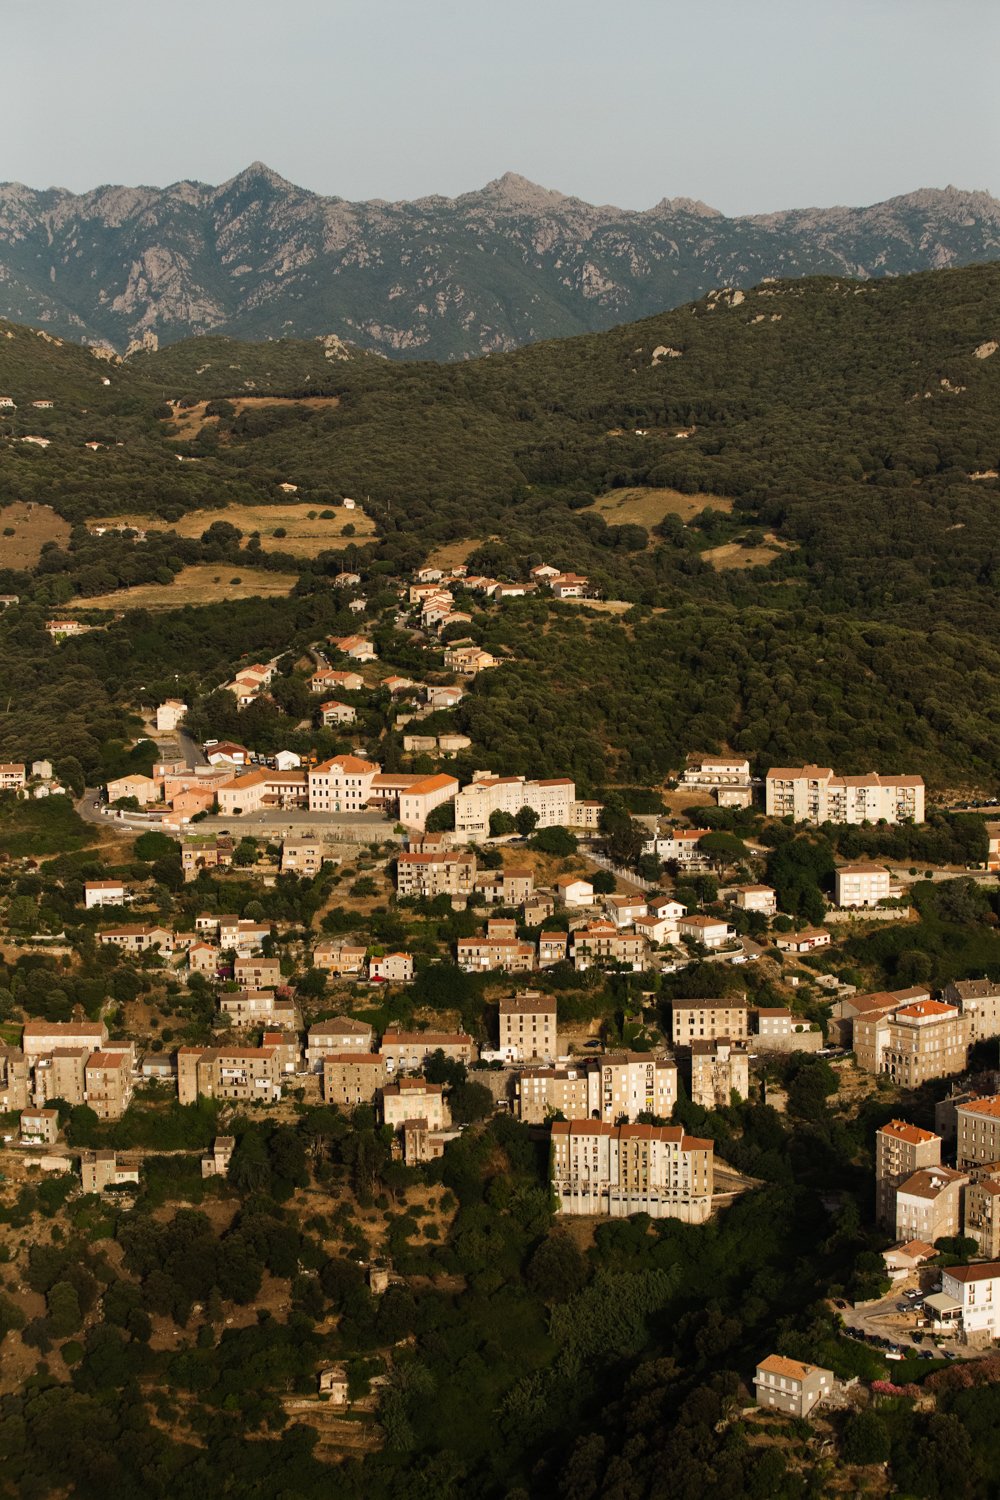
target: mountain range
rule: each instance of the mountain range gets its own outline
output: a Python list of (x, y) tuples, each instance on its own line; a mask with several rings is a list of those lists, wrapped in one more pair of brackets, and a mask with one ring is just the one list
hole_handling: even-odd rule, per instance
[(184, 180), (166, 188), (105, 186), (83, 194), (0, 184), (0, 316), (122, 352), (136, 344), (151, 348), (210, 330), (253, 339), (330, 335), (392, 357), (451, 359), (504, 350), (541, 339), (603, 329), (685, 303), (714, 287), (754, 285), (766, 278), (824, 273), (870, 278), (1000, 258), (1000, 202), (984, 192), (923, 190), (865, 208), (807, 209), (732, 219), (698, 201), (674, 197), (641, 212), (588, 204), (510, 174), (455, 199), (353, 203), (300, 189), (259, 162), (217, 187)]

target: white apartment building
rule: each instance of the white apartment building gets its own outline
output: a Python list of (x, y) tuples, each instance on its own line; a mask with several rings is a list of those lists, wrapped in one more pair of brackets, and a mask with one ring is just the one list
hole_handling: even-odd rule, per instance
[(964, 1339), (979, 1342), (1000, 1337), (1000, 1262), (987, 1262), (976, 1264), (949, 1267), (943, 1270), (941, 1291), (924, 1298), (925, 1309), (930, 1312), (939, 1326), (955, 1328)]
[(530, 781), (523, 777), (495, 777), (485, 772), (476, 772), (473, 781), (455, 797), (455, 840), (464, 842), (484, 840), (489, 837), (490, 814), (499, 810), (514, 816), (524, 807), (530, 807), (538, 816), (538, 827), (570, 826), (574, 823), (575, 785), (569, 777)]
[(873, 907), (891, 895), (891, 879), (888, 869), (873, 863), (858, 863), (837, 868), (834, 875), (835, 889), (835, 905), (840, 908)]
[(682, 786), (694, 786), (747, 785), (750, 781), (750, 764), (748, 759), (738, 756), (710, 756), (700, 755), (689, 757), (685, 770), (680, 779)]
[(120, 881), (106, 880), (86, 881), (84, 887), (85, 908), (89, 910), (94, 908), (106, 906), (120, 906), (124, 903), (125, 895), (125, 885)]
[(777, 909), (775, 888), (762, 884), (738, 886), (733, 899), (737, 908), (749, 912), (755, 912), (768, 916), (774, 915)]
[(765, 777), (765, 807), (768, 815), (779, 817), (791, 816), (796, 822), (853, 824), (910, 821), (921, 824), (925, 816), (925, 791), (923, 778), (911, 775), (881, 775), (874, 772), (858, 776), (839, 776), (830, 768), (808, 764), (800, 767), (772, 768)]

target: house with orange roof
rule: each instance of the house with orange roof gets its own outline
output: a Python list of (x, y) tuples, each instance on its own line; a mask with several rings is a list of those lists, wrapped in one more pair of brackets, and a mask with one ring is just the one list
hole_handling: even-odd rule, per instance
[(330, 644), (342, 654), (353, 660), (361, 662), (373, 661), (377, 659), (377, 654), (370, 639), (356, 634), (338, 638), (330, 638)]
[(757, 1406), (767, 1410), (776, 1410), (795, 1417), (804, 1418), (819, 1404), (830, 1397), (835, 1387), (835, 1374), (828, 1369), (773, 1354), (758, 1363), (754, 1379)]

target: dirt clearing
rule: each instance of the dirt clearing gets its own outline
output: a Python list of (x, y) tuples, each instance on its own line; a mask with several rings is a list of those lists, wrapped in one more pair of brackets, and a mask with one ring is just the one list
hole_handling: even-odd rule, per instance
[[(275, 407), (286, 407), (299, 406), (310, 409), (329, 409), (338, 407), (341, 401), (335, 396), (321, 397), (288, 398), (273, 396), (241, 397), (211, 398), (215, 400), (226, 399), (238, 415), (247, 410)], [(190, 407), (182, 407), (176, 402), (171, 403), (173, 417), (162, 420), (172, 422), (171, 435), (187, 440), (196, 437), (207, 423), (218, 423), (219, 417), (206, 417), (206, 408), (211, 402), (201, 401)]]
[(659, 523), (668, 515), (677, 515), (684, 523), (706, 509), (731, 513), (733, 503), (731, 499), (708, 493), (683, 494), (673, 489), (638, 487), (627, 489), (615, 490), (598, 498), (588, 509), (601, 514), (609, 525), (635, 524), (650, 528)]
[(446, 570), (465, 563), (471, 554), (484, 544), (478, 539), (473, 539), (449, 543), (433, 551), (428, 558), (428, 565)]
[[(30, 502), (16, 502), (0, 508), (0, 566), (16, 569), (27, 569), (35, 566), (40, 558), (42, 546), (52, 540), (60, 545), (68, 541), (71, 529), (69, 523), (48, 506)], [(5, 535), (12, 528), (13, 535)]]
[[(91, 520), (90, 525), (128, 526), (147, 531), (173, 531), (184, 538), (199, 538), (214, 522), (223, 521), (238, 528), (246, 538), (256, 532), (260, 534), (262, 550), (290, 553), (296, 556), (313, 557), (325, 550), (346, 548), (351, 542), (374, 535), (375, 527), (370, 518), (360, 509), (348, 510), (300, 502), (292, 504), (233, 504), (219, 509), (191, 511), (173, 523), (156, 516), (134, 514)], [(285, 536), (274, 536), (275, 530), (284, 530)], [(354, 528), (345, 536), (344, 527)]]
[(717, 570), (743, 570), (769, 563), (784, 551), (792, 550), (791, 544), (782, 541), (772, 533), (767, 533), (761, 545), (747, 547), (737, 542), (729, 543), (707, 550), (701, 554), (702, 558)]
[(240, 568), (234, 569), (232, 565), (201, 564), (183, 568), (170, 585), (146, 584), (76, 601), (72, 606), (61, 606), (65, 612), (74, 609), (176, 609), (188, 604), (199, 605), (229, 600), (282, 596), (289, 594), (297, 581), (297, 574)]

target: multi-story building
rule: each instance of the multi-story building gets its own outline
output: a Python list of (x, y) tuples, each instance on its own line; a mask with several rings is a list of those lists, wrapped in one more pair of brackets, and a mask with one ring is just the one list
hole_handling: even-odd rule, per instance
[(6, 1046), (0, 1046), (0, 1113), (9, 1113), (20, 1112), (28, 1106), (28, 1065), (23, 1053), (18, 1049)]
[(363, 945), (347, 943), (339, 939), (330, 939), (317, 944), (313, 950), (313, 967), (337, 975), (361, 975), (364, 970), (367, 957), (367, 949)]
[(91, 1050), (85, 1047), (59, 1047), (36, 1063), (34, 1071), (34, 1101), (41, 1106), (46, 1100), (59, 1099), (74, 1107), (86, 1103), (86, 1069), (88, 1058), (92, 1055)]
[(976, 1241), (979, 1255), (995, 1261), (1000, 1255), (1000, 1163), (979, 1169), (973, 1169), (971, 1180), (965, 1190), (963, 1233)]
[(59, 1132), (58, 1111), (53, 1108), (33, 1108), (22, 1110), (20, 1118), (20, 1135), (22, 1143), (28, 1145), (50, 1145), (57, 1141)]
[(219, 997), (219, 1021), (225, 1026), (239, 1030), (270, 1025), (278, 1019), (281, 1010), (291, 1002), (278, 1000), (272, 989), (254, 989), (235, 992), (224, 992)]
[(514, 816), (524, 807), (528, 807), (538, 815), (537, 827), (568, 826), (572, 825), (576, 792), (573, 780), (565, 777), (533, 781), (522, 777), (495, 777), (486, 772), (477, 772), (472, 782), (455, 797), (455, 839), (460, 842), (483, 841), (489, 837), (490, 815), (494, 812), (504, 812)]
[(281, 856), (281, 874), (295, 873), (304, 876), (312, 877), (319, 873), (324, 862), (321, 843), (315, 842), (293, 842), (286, 840), (282, 843)]
[(944, 987), (941, 997), (945, 1002), (958, 1005), (964, 1015), (969, 1017), (970, 1045), (982, 1040), (1000, 1036), (1000, 983), (987, 979), (951, 982)]
[(984, 1343), (1000, 1336), (1000, 1263), (992, 1262), (949, 1267), (943, 1270), (941, 1291), (924, 1297), (924, 1308), (933, 1318), (935, 1327), (956, 1330), (965, 1342)]
[(895, 1233), (899, 1242), (918, 1240), (934, 1245), (939, 1238), (957, 1235), (961, 1232), (964, 1189), (969, 1181), (968, 1174), (940, 1166), (921, 1168), (897, 1187)]
[(279, 987), (282, 982), (280, 962), (277, 958), (267, 958), (262, 956), (238, 957), (233, 964), (233, 976), (236, 983), (244, 989), (266, 989)]
[(372, 795), (373, 779), (382, 772), (380, 765), (350, 754), (329, 759), (308, 771), (308, 807), (311, 812), (350, 813), (364, 812)]
[(969, 1019), (952, 1006), (932, 1000), (914, 1002), (882, 1014), (877, 1013), (855, 1021), (855, 1055), (859, 1065), (869, 1071), (886, 1074), (902, 1088), (915, 1089), (932, 1080), (962, 1073), (967, 1065), (969, 1042)]
[(673, 1058), (625, 1050), (609, 1053), (597, 1059), (600, 1093), (596, 1106), (591, 1106), (590, 1114), (596, 1108), (601, 1120), (609, 1124), (635, 1123), (642, 1112), (663, 1119), (670, 1117), (677, 1099), (677, 1067)]
[(337, 1016), (328, 1020), (316, 1023), (309, 1028), (305, 1055), (309, 1072), (322, 1072), (326, 1057), (347, 1054), (368, 1055), (372, 1050), (374, 1035), (372, 1027), (368, 1023), (346, 1016)]
[(691, 1100), (707, 1109), (730, 1107), (734, 1093), (741, 1099), (747, 1099), (749, 1092), (749, 1054), (745, 1043), (733, 1043), (727, 1038), (696, 1040), (690, 1042)]
[(557, 1017), (557, 1005), (554, 997), (534, 992), (499, 999), (499, 1050), (509, 1059), (519, 1061), (551, 1060), (558, 1056)]
[(758, 1364), (754, 1380), (757, 1405), (762, 1408), (778, 1410), (793, 1416), (805, 1418), (822, 1401), (831, 1395), (835, 1384), (835, 1376), (831, 1370), (804, 1363), (775, 1354), (767, 1357)]
[(744, 786), (750, 783), (750, 761), (740, 756), (712, 756), (698, 755), (688, 757), (686, 768), (680, 778), (681, 786), (717, 787), (722, 786)]
[(858, 776), (839, 776), (830, 768), (807, 764), (800, 767), (770, 769), (765, 778), (765, 806), (768, 816), (791, 817), (796, 821), (820, 825), (826, 822), (845, 824), (912, 821), (917, 824), (924, 821), (924, 782), (920, 776), (867, 774)]
[(1000, 1094), (989, 1097), (963, 1102), (956, 1106), (957, 1134), (956, 1161), (959, 1168), (989, 1164), (1000, 1161)]
[(853, 908), (873, 907), (892, 895), (891, 878), (888, 869), (875, 863), (864, 862), (837, 867), (834, 873), (834, 899), (836, 907), (848, 909)]
[(86, 1102), (102, 1120), (120, 1119), (131, 1102), (133, 1090), (130, 1054), (123, 1051), (95, 1051), (89, 1057), (85, 1066), (85, 1086)]
[(683, 916), (678, 923), (679, 937), (698, 943), (708, 950), (722, 948), (735, 938), (735, 929), (723, 919), (712, 917), (699, 913)]
[(733, 1041), (746, 1039), (749, 1035), (749, 1006), (744, 999), (729, 998), (717, 999), (691, 999), (675, 998), (672, 1002), (672, 1040), (676, 1046), (690, 1046), (694, 1040), (715, 1040), (725, 1038)]
[(256, 769), (219, 785), (216, 789), (216, 799), (220, 815), (226, 817), (245, 815), (267, 808), (290, 809), (307, 807), (309, 801), (307, 773), (301, 770)]
[(352, 1110), (362, 1104), (372, 1104), (387, 1082), (386, 1059), (375, 1053), (350, 1051), (325, 1054), (322, 1060), (323, 1097), (326, 1102), (345, 1110)]
[(674, 1217), (690, 1223), (703, 1223), (711, 1214), (713, 1183), (713, 1142), (685, 1135), (682, 1126), (613, 1125), (600, 1121), (565, 1121), (552, 1124), (552, 1180), (559, 1212), (624, 1217), (643, 1212), (655, 1218)]
[(123, 881), (101, 880), (99, 881), (88, 881), (84, 883), (84, 903), (87, 910), (105, 906), (120, 906), (124, 904), (125, 896), (125, 887)]
[(454, 851), (402, 852), (397, 859), (397, 893), (399, 897), (418, 896), (433, 899), (439, 895), (468, 896), (473, 891), (476, 873), (476, 861), (473, 854)]
[(459, 967), (469, 972), (490, 972), (497, 971), (520, 972), (531, 972), (535, 966), (535, 950), (533, 944), (520, 941), (514, 937), (486, 935), (459, 939), (456, 945), (456, 960)]
[(0, 763), (0, 792), (11, 792), (20, 793), (26, 787), (26, 768), (24, 763)]
[[(495, 903), (510, 907), (522, 906), (532, 899), (534, 891), (533, 871), (526, 867), (509, 867), (498, 871), (488, 870), (477, 871), (474, 888), (482, 894), (487, 903)], [(543, 915), (551, 915), (554, 905), (549, 898), (538, 896), (538, 901), (548, 904)], [(528, 925), (533, 925), (527, 912), (525, 918)]]
[(139, 1185), (140, 1169), (138, 1160), (122, 1156), (112, 1150), (84, 1150), (81, 1154), (81, 1182), (84, 1193), (100, 1193), (110, 1186), (121, 1186), (127, 1184)]
[(450, 1123), (450, 1112), (443, 1095), (443, 1086), (420, 1079), (401, 1078), (397, 1082), (385, 1084), (382, 1090), (383, 1121), (394, 1130), (399, 1130), (409, 1121), (423, 1120), (429, 1130), (445, 1129)]
[(558, 1114), (565, 1119), (583, 1120), (600, 1114), (600, 1072), (596, 1061), (562, 1068), (526, 1068), (517, 1075), (515, 1089), (518, 1117), (524, 1123), (541, 1124)]
[(771, 917), (777, 912), (775, 888), (762, 884), (750, 884), (738, 887), (735, 892), (734, 903), (738, 909)]
[(638, 972), (643, 968), (648, 949), (647, 939), (641, 933), (620, 931), (612, 921), (598, 920), (573, 930), (570, 936), (571, 954), (575, 968), (581, 972), (593, 967), (616, 964)]
[(878, 1226), (888, 1232), (893, 1232), (896, 1224), (896, 1193), (899, 1186), (921, 1169), (931, 1169), (941, 1166), (941, 1138), (933, 1132), (901, 1120), (892, 1120), (875, 1132), (876, 1219)]
[(397, 983), (409, 983), (414, 978), (414, 961), (412, 955), (404, 952), (394, 952), (388, 954), (372, 957), (369, 961), (369, 978), (374, 982)]
[(422, 777), (400, 790), (398, 798), (399, 810), (399, 820), (405, 827), (423, 830), (426, 826), (427, 818), (434, 808), (454, 798), (460, 789), (458, 779), (445, 774), (436, 774)]
[(38, 1020), (28, 1020), (24, 1026), (22, 1036), (22, 1048), (25, 1059), (29, 1067), (42, 1057), (52, 1054), (57, 1048), (70, 1047), (84, 1048), (88, 1054), (99, 1049), (108, 1039), (107, 1026), (102, 1022), (73, 1021), (67, 1022), (53, 1022)]
[(569, 938), (569, 934), (564, 931), (549, 930), (541, 933), (539, 937), (538, 950), (538, 968), (545, 968), (566, 961)]
[(822, 1050), (824, 1042), (822, 1033), (818, 1026), (785, 1007), (758, 1007), (755, 1011), (755, 1030), (752, 1039), (755, 1052), (766, 1052), (817, 1051)]
[(407, 1032), (392, 1024), (384, 1032), (380, 1052), (385, 1059), (388, 1072), (394, 1074), (418, 1071), (435, 1052), (440, 1051), (448, 1058), (468, 1065), (477, 1058), (478, 1052), (472, 1037), (464, 1033), (449, 1033), (433, 1031)]
[(273, 1047), (219, 1047), (204, 1049), (196, 1046), (180, 1047), (177, 1054), (179, 1099), (182, 1104), (196, 1102), (198, 1096), (243, 1102), (273, 1102), (281, 1097), (281, 1071), (278, 1050)]
[[(931, 1000), (931, 991), (922, 985), (894, 992), (878, 992), (850, 995), (833, 1003), (830, 1027), (831, 1042), (849, 1049), (856, 1048), (855, 1024), (859, 1018), (878, 1015), (912, 1002)], [(859, 1062), (859, 1066), (865, 1066), (868, 1071), (875, 1071), (874, 1060), (869, 1064)], [(870, 1037), (865, 1044), (874, 1059), (873, 1043)]]

